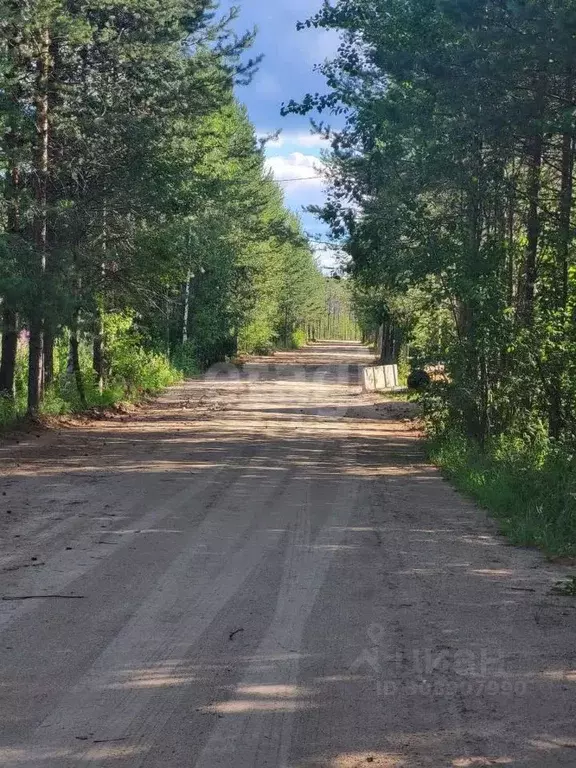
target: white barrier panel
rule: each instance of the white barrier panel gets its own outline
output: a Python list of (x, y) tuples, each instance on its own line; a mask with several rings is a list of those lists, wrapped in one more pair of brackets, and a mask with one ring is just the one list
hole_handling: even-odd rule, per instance
[(364, 368), (362, 374), (362, 382), (363, 390), (367, 392), (374, 391), (382, 391), (394, 389), (398, 387), (398, 365), (387, 365), (385, 366), (374, 366)]

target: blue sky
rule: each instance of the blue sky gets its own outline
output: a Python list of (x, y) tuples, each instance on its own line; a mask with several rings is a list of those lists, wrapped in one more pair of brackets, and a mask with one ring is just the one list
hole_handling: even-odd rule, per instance
[[(326, 90), (324, 79), (314, 72), (314, 65), (335, 54), (338, 42), (337, 36), (331, 32), (320, 30), (296, 31), (296, 24), (314, 14), (320, 7), (322, 0), (241, 0), (237, 3), (223, 0), (223, 9), (238, 4), (241, 14), (235, 26), (240, 33), (257, 25), (258, 33), (252, 54), (264, 54), (264, 60), (251, 84), (239, 89), (238, 96), (246, 105), (258, 133), (262, 135), (282, 130), (279, 140), (267, 146), (268, 165), (282, 184), (288, 205), (300, 214), (307, 232), (324, 237), (326, 228), (313, 217), (302, 212), (302, 206), (321, 203), (324, 199), (323, 182), (317, 170), (320, 152), (324, 145), (317, 136), (311, 135), (309, 118), (296, 116), (281, 117), (280, 112), (282, 103), (291, 99), (299, 99), (307, 93)], [(319, 256), (324, 266), (330, 266), (332, 261), (329, 254), (319, 250)], [(286, 181), (290, 179), (306, 179), (297, 181)]]

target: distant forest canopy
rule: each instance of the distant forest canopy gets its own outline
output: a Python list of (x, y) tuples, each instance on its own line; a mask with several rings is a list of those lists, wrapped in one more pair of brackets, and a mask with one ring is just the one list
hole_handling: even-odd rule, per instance
[(310, 320), (307, 330), (309, 338), (313, 340), (326, 340), (359, 341), (363, 338), (363, 333), (358, 322), (353, 306), (353, 298), (349, 281), (326, 276), (325, 281), (325, 300), (323, 312)]

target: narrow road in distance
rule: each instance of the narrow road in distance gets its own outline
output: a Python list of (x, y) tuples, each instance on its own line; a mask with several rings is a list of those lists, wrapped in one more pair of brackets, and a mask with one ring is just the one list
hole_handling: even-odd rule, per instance
[(563, 573), (537, 553), (507, 546), (483, 513), (456, 493), (427, 462), (407, 405), (360, 393), (357, 366), (369, 362), (368, 350), (355, 344), (327, 343), (251, 361), (241, 371), (225, 365), (204, 379), (186, 382), (144, 409), (52, 433), (6, 439), (0, 446), (2, 466), (0, 510), (0, 762), (1, 768), (317, 768), (468, 768), (499, 765), (527, 768), (576, 767), (576, 601), (549, 593)]

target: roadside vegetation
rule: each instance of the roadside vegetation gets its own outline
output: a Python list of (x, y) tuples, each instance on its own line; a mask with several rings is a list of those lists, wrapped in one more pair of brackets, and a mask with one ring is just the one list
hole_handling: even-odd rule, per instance
[(529, 3), (490, 1), (476, 5), (455, 0), (433, 5), (419, 0), (383, 4), (374, 0), (339, 0), (302, 23), (341, 33), (339, 54), (322, 66), (330, 91), (285, 104), (285, 112), (331, 115), (340, 128), (317, 124), (333, 147), (326, 160), (331, 191), (327, 205), (317, 210), (349, 257), (343, 266), (353, 282), (357, 313), (366, 336), (378, 341), (382, 362), (399, 362), (410, 368), (432, 367), (437, 373), (423, 399), (432, 456), (455, 483), (493, 511), (506, 535), (518, 544), (539, 546), (552, 555), (576, 555), (576, 265), (574, 217), (574, 163), (576, 148), (576, 20), (571, 3), (540, 0)]
[(34, 0), (18, 3), (0, 0), (0, 303), (2, 346), (0, 369), (0, 424), (23, 414), (59, 413), (136, 398), (237, 354), (282, 344), (299, 345), (308, 338), (308, 328), (327, 311), (326, 283), (298, 218), (285, 207), (282, 190), (265, 168), (264, 146), (234, 95), (234, 87), (249, 82), (259, 62), (249, 54), (253, 33), (239, 39), (230, 31), (235, 12), (222, 18), (210, 0), (133, 0), (117, 4), (102, 0)]

